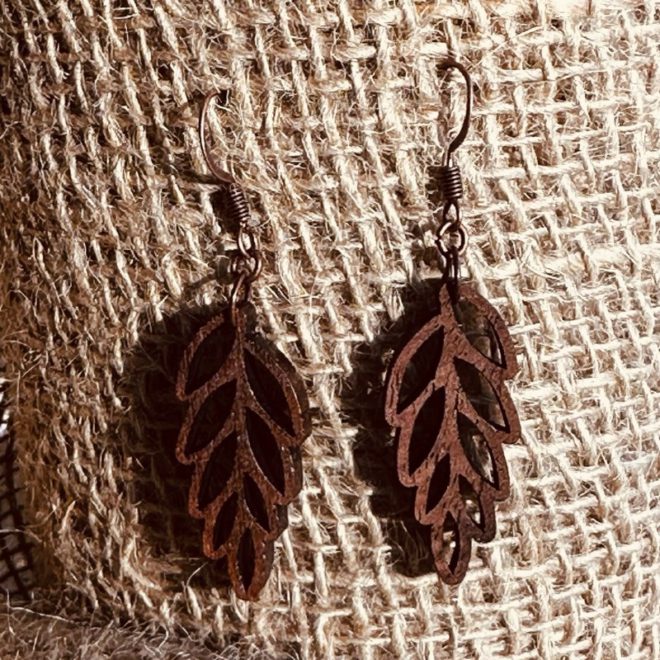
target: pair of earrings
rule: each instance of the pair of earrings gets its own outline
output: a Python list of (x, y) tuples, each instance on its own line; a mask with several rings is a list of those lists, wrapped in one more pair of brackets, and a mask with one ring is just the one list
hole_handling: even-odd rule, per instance
[[(397, 434), (397, 470), (400, 483), (415, 490), (415, 519), (430, 528), (433, 557), (439, 575), (448, 585), (462, 581), (470, 561), (472, 541), (489, 542), (495, 535), (494, 503), (507, 497), (510, 483), (502, 445), (518, 439), (521, 425), (504, 381), (517, 373), (515, 350), (504, 322), (495, 309), (470, 286), (460, 280), (460, 259), (467, 245), (467, 235), (460, 216), (461, 175), (452, 155), (465, 139), (469, 125), (472, 97), (471, 80), (465, 68), (455, 60), (446, 60), (440, 69), (458, 69), (467, 84), (467, 108), (462, 128), (447, 149), (439, 180), (444, 203), (436, 241), (445, 269), (438, 288), (439, 310), (414, 333), (392, 362), (386, 381), (384, 417)], [(255, 600), (267, 580), (272, 566), (274, 543), (287, 526), (287, 505), (299, 494), (302, 482), (300, 446), (310, 433), (309, 405), (302, 380), (288, 360), (258, 332), (249, 290), (263, 267), (258, 237), (250, 225), (246, 196), (230, 174), (219, 168), (207, 152), (206, 125), (208, 110), (217, 93), (206, 97), (199, 119), (199, 137), (210, 172), (227, 187), (231, 213), (238, 226), (238, 248), (231, 265), (234, 280), (228, 307), (200, 330), (185, 351), (177, 378), (177, 396), (188, 405), (176, 448), (177, 460), (194, 468), (189, 494), (189, 514), (204, 520), (203, 553), (211, 559), (226, 558), (229, 577), (238, 597)]]

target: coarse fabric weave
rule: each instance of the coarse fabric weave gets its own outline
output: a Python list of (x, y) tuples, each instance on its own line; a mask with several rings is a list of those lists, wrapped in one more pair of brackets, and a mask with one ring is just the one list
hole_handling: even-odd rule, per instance
[[(650, 0), (576, 19), (555, 13), (541, 1), (516, 10), (485, 0), (454, 2), (122, 1), (0, 1), (0, 262), (0, 336), (31, 537), (38, 546), (35, 558), (40, 599), (58, 610), (20, 629), (25, 612), (12, 614), (0, 640), (7, 653), (26, 648), (25, 631), (108, 625), (143, 626), (199, 641), (216, 650), (237, 642), (275, 657), (336, 658), (580, 658), (660, 658), (660, 330), (660, 180), (660, 8)], [(424, 295), (422, 281), (437, 271), (432, 249), (437, 203), (432, 190), (449, 128), (461, 119), (461, 80), (447, 84), (436, 66), (450, 52), (468, 66), (476, 86), (470, 137), (456, 155), (465, 180), (464, 220), (471, 236), (463, 271), (506, 318), (519, 351), (520, 373), (510, 387), (524, 426), (522, 442), (506, 448), (512, 483), (510, 499), (498, 506), (498, 534), (494, 542), (477, 547), (462, 586), (440, 585), (422, 546), (390, 505), (392, 440), (378, 417), (384, 370), (411, 304)], [(303, 452), (304, 490), (289, 508), (290, 527), (277, 543), (273, 573), (258, 603), (239, 602), (199, 554), (199, 526), (185, 516), (186, 479), (171, 457), (179, 410), (170, 398), (172, 366), (184, 336), (227, 296), (226, 262), (236, 239), (202, 159), (195, 123), (206, 92), (229, 90), (228, 110), (212, 114), (213, 151), (243, 185), (262, 233), (266, 267), (253, 292), (263, 332), (285, 352), (306, 380), (315, 422)], [(54, 652), (51, 644), (35, 644), (33, 657)]]

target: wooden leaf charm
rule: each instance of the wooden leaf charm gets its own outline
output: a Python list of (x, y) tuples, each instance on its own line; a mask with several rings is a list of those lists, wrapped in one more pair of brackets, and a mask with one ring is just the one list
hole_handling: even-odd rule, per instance
[(515, 442), (521, 436), (519, 419), (505, 382), (518, 371), (513, 343), (503, 320), (494, 308), (469, 285), (460, 283), (458, 304), (453, 304), (446, 284), (440, 288), (440, 312), (421, 327), (393, 361), (386, 384), (386, 420), (398, 431), (397, 467), (399, 479), (406, 486), (416, 488), (415, 516), (419, 522), (432, 527), (432, 550), (438, 574), (447, 584), (457, 584), (464, 578), (470, 559), (472, 541), (486, 542), (493, 539), (496, 529), (494, 503), (507, 497), (509, 492), (509, 477), (502, 444)]
[(274, 541), (287, 526), (286, 506), (300, 491), (302, 478), (299, 446), (310, 433), (307, 398), (300, 378), (286, 358), (271, 344), (255, 333), (248, 319), (247, 306), (241, 306), (233, 316), (228, 310), (205, 325), (186, 349), (177, 377), (177, 397), (189, 403), (176, 448), (177, 460), (195, 467), (189, 494), (189, 511), (192, 516), (204, 519), (203, 550), (206, 556), (213, 559), (227, 557), (229, 575), (236, 593), (242, 598), (254, 600), (266, 582), (272, 566)]

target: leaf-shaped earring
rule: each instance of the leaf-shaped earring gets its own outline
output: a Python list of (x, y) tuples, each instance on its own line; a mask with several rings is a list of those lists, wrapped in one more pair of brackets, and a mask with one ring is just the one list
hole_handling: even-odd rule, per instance
[(194, 466), (188, 509), (191, 515), (204, 520), (202, 548), (205, 555), (213, 560), (226, 557), (229, 575), (234, 589), (241, 598), (255, 600), (267, 580), (272, 566), (274, 542), (287, 526), (287, 505), (300, 491), (302, 478), (299, 448), (310, 432), (307, 397), (301, 379), (284, 355), (258, 333), (253, 322), (249, 300), (251, 285), (260, 273), (262, 264), (257, 235), (250, 226), (248, 205), (244, 193), (229, 173), (219, 168), (208, 152), (205, 128), (210, 103), (218, 95), (214, 93), (206, 97), (199, 119), (200, 142), (208, 167), (219, 182), (228, 185), (230, 212), (239, 227), (238, 251), (232, 262), (234, 280), (230, 305), (201, 329), (186, 349), (177, 376), (177, 397), (188, 404), (175, 452), (180, 462)]
[(515, 348), (505, 324), (496, 310), (468, 284), (459, 281), (460, 257), (467, 246), (467, 234), (461, 222), (458, 203), (463, 194), (459, 167), (453, 163), (452, 154), (464, 140), (468, 131), (472, 97), (471, 80), (465, 68), (455, 60), (447, 60), (440, 67), (444, 69), (458, 68), (468, 85), (466, 114), (461, 130), (449, 146), (440, 174), (440, 184), (445, 202), (436, 244), (445, 263), (444, 276), (439, 289), (439, 313), (424, 324), (402, 348), (391, 364), (386, 383), (385, 418), (398, 433), (397, 472), (402, 485), (416, 489), (414, 516), (421, 524), (431, 526), (432, 550), (438, 574), (447, 584), (458, 584), (464, 577), (470, 561), (472, 541), (486, 542), (493, 539), (496, 531), (494, 503), (509, 496), (509, 478), (502, 444), (516, 442), (520, 435), (519, 419), (505, 382), (517, 372)]

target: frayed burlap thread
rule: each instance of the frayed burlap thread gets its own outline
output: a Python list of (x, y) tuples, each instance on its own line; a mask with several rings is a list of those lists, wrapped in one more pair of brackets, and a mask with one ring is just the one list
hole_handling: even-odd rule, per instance
[[(576, 20), (554, 14), (542, 1), (517, 12), (499, 12), (499, 3), (399, 2), (83, 2), (33, 3), (4, 0), (0, 4), (0, 189), (0, 336), (31, 535), (39, 541), (37, 565), (41, 602), (53, 602), (67, 625), (129, 620), (221, 647), (241, 638), (270, 654), (309, 658), (452, 657), (660, 657), (659, 279), (660, 17), (653, 1)], [(266, 268), (253, 293), (263, 329), (304, 375), (316, 421), (303, 453), (304, 485), (277, 549), (273, 573), (258, 603), (240, 602), (183, 546), (177, 513), (184, 488), (153, 440), (173, 432), (162, 402), (147, 399), (142, 377), (167, 373), (152, 356), (168, 354), (168, 332), (227, 294), (215, 276), (233, 243), (231, 228), (221, 225), (213, 186), (206, 184), (195, 122), (205, 92), (228, 88), (231, 108), (212, 121), (216, 153), (245, 188), (263, 232)], [(388, 351), (422, 279), (433, 273), (433, 168), (441, 161), (450, 108), (460, 115), (459, 85), (450, 105), (435, 65), (450, 52), (470, 67), (477, 90), (471, 137), (458, 154), (466, 188), (465, 223), (471, 235), (464, 273), (504, 316), (520, 350), (520, 373), (511, 390), (523, 424), (523, 440), (506, 449), (513, 495), (498, 511), (498, 537), (475, 551), (465, 583), (450, 589), (424, 568), (423, 551), (376, 504), (387, 483), (374, 467), (393, 442), (373, 421)], [(5, 649), (20, 637), (9, 627), (0, 634)]]

